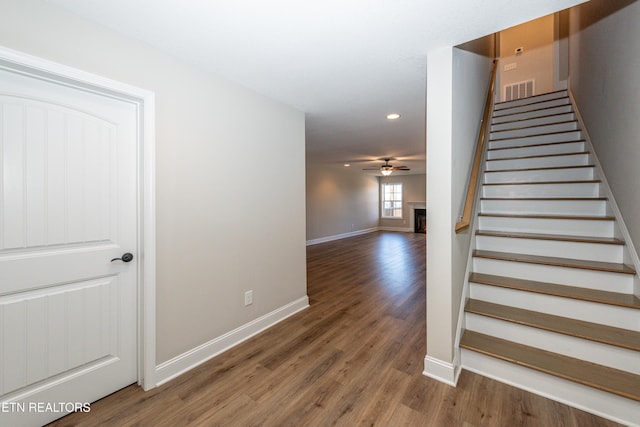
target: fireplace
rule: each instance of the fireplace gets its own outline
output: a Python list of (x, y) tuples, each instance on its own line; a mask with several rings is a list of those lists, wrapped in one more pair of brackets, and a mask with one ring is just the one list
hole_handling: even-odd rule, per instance
[(414, 232), (419, 233), (426, 233), (426, 209), (415, 209), (414, 212)]

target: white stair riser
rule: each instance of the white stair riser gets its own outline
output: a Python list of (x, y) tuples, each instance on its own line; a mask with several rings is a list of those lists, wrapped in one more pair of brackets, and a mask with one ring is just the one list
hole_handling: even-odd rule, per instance
[(550, 167), (563, 166), (572, 166), (589, 165), (589, 154), (578, 154), (576, 155), (565, 155), (546, 157), (540, 157), (505, 160), (494, 160), (486, 162), (486, 170), (490, 171), (495, 170), (521, 169), (526, 168)]
[[(577, 215), (604, 216), (606, 213), (606, 200), (519, 200), (511, 199), (509, 200), (481, 200), (481, 213), (487, 213), (510, 214), (531, 214), (566, 215)], [(592, 224), (586, 223), (581, 226), (587, 231), (591, 228)], [(525, 221), (518, 221), (519, 225)], [(564, 220), (565, 222), (572, 220)]]
[(540, 145), (514, 148), (493, 150), (489, 150), (486, 158), (491, 159), (508, 158), (528, 156), (577, 153), (586, 151), (584, 142), (580, 141), (581, 142), (561, 143), (556, 143), (548, 145)]
[(517, 138), (500, 139), (490, 140), (488, 148), (491, 149), (499, 148), (518, 147), (528, 145), (561, 142), (568, 142), (582, 140), (583, 138), (581, 131), (568, 131), (570, 132), (547, 134), (541, 134)]
[(609, 367), (640, 375), (640, 363), (638, 363), (639, 352), (615, 346), (592, 341), (554, 332), (547, 331), (540, 329), (471, 313), (466, 313), (466, 329), (488, 335), (525, 345)]
[(638, 411), (638, 402), (563, 379), (469, 350), (461, 349), (461, 363), (463, 368), (471, 371), (549, 398), (626, 425), (640, 425), (640, 411)]
[(577, 259), (617, 263), (622, 263), (623, 259), (623, 245), (604, 244), (562, 241), (515, 238), (488, 236), (480, 235), (476, 237), (476, 248), (482, 250), (511, 253), (527, 254), (540, 256), (561, 257), (572, 259)]
[(600, 191), (600, 183), (563, 183), (559, 184), (521, 184), (511, 185), (507, 184), (493, 185), (483, 185), (482, 191), (483, 197), (492, 198), (490, 197), (503, 198), (525, 198), (530, 197), (549, 198), (572, 197), (599, 197)]
[(508, 115), (504, 115), (492, 118), (492, 124), (497, 124), (516, 121), (516, 120), (529, 119), (558, 114), (571, 113), (573, 110), (572, 105), (568, 104), (560, 106), (549, 108), (545, 108), (537, 109), (519, 113), (516, 113)]
[(519, 113), (534, 110), (570, 104), (569, 98), (564, 97), (562, 98), (554, 99), (533, 104), (529, 104), (508, 108), (502, 108), (496, 109), (494, 106), (494, 117), (504, 116), (503, 115)]
[(576, 118), (574, 113), (569, 112), (569, 113), (550, 115), (546, 115), (541, 117), (519, 120), (491, 125), (491, 132), (524, 127), (550, 124), (575, 120)]
[(568, 96), (567, 91), (561, 91), (557, 92), (552, 92), (535, 96), (517, 99), (515, 100), (499, 102), (495, 104), (495, 109), (497, 110), (536, 103), (544, 101), (553, 100), (562, 98), (566, 98)]
[(582, 167), (580, 168), (556, 169), (528, 170), (518, 171), (493, 172), (484, 174), (484, 183), (513, 182), (538, 182), (559, 181), (590, 180), (594, 178), (594, 167)]
[(638, 310), (629, 308), (597, 303), (593, 302), (536, 293), (475, 283), (470, 283), (470, 298), (514, 307), (559, 316), (631, 330), (640, 331), (640, 319), (638, 315)]
[(474, 272), (544, 282), (566, 285), (570, 285), (593, 289), (623, 293), (633, 293), (633, 275), (575, 268), (544, 265), (473, 257)]
[(524, 127), (513, 129), (494, 131), (493, 130), (490, 136), (490, 140), (510, 138), (511, 137), (519, 137), (536, 135), (557, 132), (564, 132), (578, 129), (578, 124), (575, 120), (571, 122), (564, 122), (533, 126), (534, 127)]
[(584, 236), (605, 237), (614, 237), (614, 221), (586, 220), (576, 220), (531, 218), (487, 217), (481, 216), (479, 219), (479, 229), (494, 231), (508, 231), (532, 233), (554, 234)]

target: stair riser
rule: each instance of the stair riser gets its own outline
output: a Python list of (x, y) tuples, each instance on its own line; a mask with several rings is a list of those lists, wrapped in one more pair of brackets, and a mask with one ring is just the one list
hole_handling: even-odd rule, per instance
[(566, 98), (568, 95), (566, 90), (561, 91), (548, 93), (530, 97), (523, 98), (507, 101), (499, 102), (495, 104), (495, 109), (498, 110), (520, 106), (545, 101), (553, 100), (562, 98)]
[(633, 276), (629, 274), (616, 273), (565, 267), (490, 259), (473, 257), (474, 272), (496, 275), (557, 284), (578, 286), (586, 288), (623, 293), (633, 293)]
[(466, 329), (559, 354), (640, 375), (640, 365), (638, 361), (639, 353), (635, 351), (554, 332), (547, 331), (536, 328), (466, 312)]
[(638, 317), (638, 310), (622, 307), (548, 295), (474, 283), (470, 283), (470, 298), (515, 307), (528, 310), (601, 324), (631, 330), (640, 331), (640, 321)]
[(577, 153), (586, 151), (584, 142), (574, 142), (570, 143), (564, 143), (548, 145), (522, 147), (496, 150), (492, 150), (488, 151), (487, 156), (488, 159), (492, 159), (509, 158), (527, 156), (547, 155), (556, 154), (564, 154)]
[(483, 197), (492, 198), (526, 198), (530, 197), (551, 198), (574, 197), (599, 197), (600, 191), (600, 183), (570, 183), (566, 184), (530, 184), (508, 185), (483, 185)]
[(574, 121), (572, 122), (556, 123), (552, 124), (540, 125), (532, 127), (523, 127), (514, 129), (497, 131), (491, 131), (490, 140), (528, 136), (550, 133), (557, 132), (564, 132), (578, 129), (578, 123)]
[(570, 100), (566, 97), (554, 99), (533, 104), (528, 104), (510, 108), (500, 108), (496, 109), (494, 106), (494, 117), (500, 117), (506, 115), (519, 113), (534, 110), (565, 105), (570, 105)]
[(495, 140), (490, 141), (488, 148), (491, 149), (502, 148), (517, 147), (536, 144), (563, 142), (568, 142), (582, 140), (583, 138), (581, 131), (572, 131), (568, 132), (551, 134), (540, 134), (532, 136)]
[(640, 425), (640, 411), (638, 411), (638, 402), (576, 383), (553, 376), (466, 349), (461, 350), (461, 362), (463, 368), (514, 386), (552, 399), (626, 425)]
[[(512, 199), (510, 200), (481, 200), (481, 213), (511, 214), (529, 214), (566, 215), (579, 215), (604, 216), (606, 212), (606, 200), (516, 200)], [(589, 230), (592, 224), (584, 223), (583, 227), (585, 231)], [(525, 221), (518, 221), (519, 224)]]
[(542, 157), (506, 160), (495, 160), (486, 162), (486, 170), (490, 171), (495, 170), (521, 169), (528, 168), (548, 167), (567, 166), (580, 166), (589, 164), (589, 154), (580, 154), (578, 155), (555, 156), (549, 157)]
[(484, 236), (476, 236), (476, 249), (509, 253), (514, 253), (544, 256), (557, 257), (617, 263), (622, 263), (623, 259), (623, 246), (619, 245), (575, 242), (530, 239)]
[(484, 183), (515, 182), (538, 182), (561, 181), (590, 180), (594, 178), (594, 167), (586, 167), (584, 168), (556, 169), (540, 170), (535, 170), (513, 171), (484, 173)]
[(574, 113), (563, 113), (565, 114), (547, 115), (540, 117), (528, 119), (511, 121), (499, 124), (495, 124), (491, 126), (491, 132), (525, 127), (543, 125), (565, 122), (575, 120), (576, 118)]
[(485, 230), (496, 231), (552, 234), (603, 237), (614, 237), (614, 221), (587, 220), (542, 219), (536, 218), (520, 218), (498, 217), (479, 217), (479, 229)]
[(571, 113), (573, 110), (571, 104), (567, 104), (561, 106), (543, 109), (537, 109), (520, 113), (516, 113), (508, 115), (504, 115), (492, 118), (492, 124), (498, 124), (510, 122), (525, 119), (532, 119), (547, 116), (567, 113)]

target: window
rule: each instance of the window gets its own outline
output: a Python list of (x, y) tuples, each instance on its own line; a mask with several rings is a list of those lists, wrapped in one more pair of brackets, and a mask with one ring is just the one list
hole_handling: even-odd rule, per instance
[(402, 205), (402, 183), (382, 183), (382, 218), (396, 218), (401, 219), (403, 214)]

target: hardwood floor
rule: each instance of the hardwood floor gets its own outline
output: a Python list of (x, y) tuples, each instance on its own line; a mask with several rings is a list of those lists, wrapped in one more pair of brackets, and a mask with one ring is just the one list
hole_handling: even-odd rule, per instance
[(136, 386), (130, 386), (93, 404), (89, 413), (72, 414), (52, 424), (56, 426), (318, 426), (571, 426), (612, 426), (616, 424), (567, 406), (465, 371), (456, 389), (422, 375), (426, 344), (425, 303), (425, 234), (380, 232), (307, 247), (308, 287), (311, 307), (159, 388), (146, 393)]

